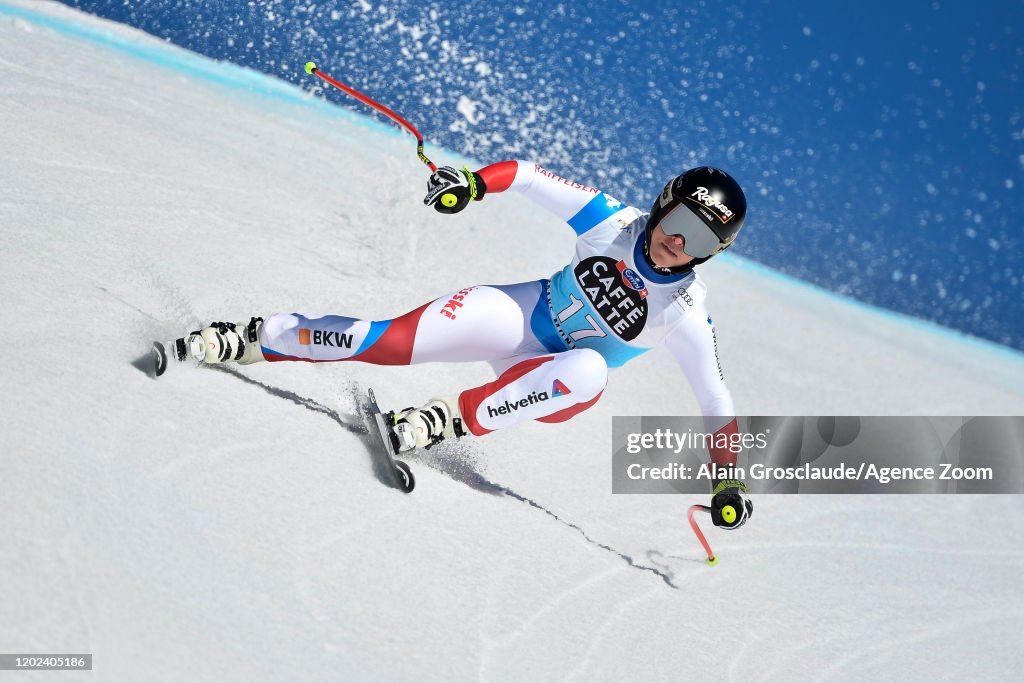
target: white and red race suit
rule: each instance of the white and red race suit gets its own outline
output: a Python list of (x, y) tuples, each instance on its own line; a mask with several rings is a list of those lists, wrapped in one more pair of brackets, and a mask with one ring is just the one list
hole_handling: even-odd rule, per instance
[[(427, 303), (395, 319), (373, 322), (342, 316), (307, 317), (300, 314), (276, 314), (266, 318), (259, 339), (267, 361), (358, 361), (386, 366), (430, 362), (489, 361), (497, 376), (494, 381), (462, 391), (457, 399), (466, 428), (476, 436), (526, 420), (561, 423), (596, 403), (606, 385), (609, 367), (618, 367), (644, 352), (663, 343), (676, 358), (697, 397), (708, 431), (735, 433), (734, 404), (721, 371), (713, 325), (705, 305), (706, 286), (693, 270), (669, 276), (653, 270), (642, 253), (647, 214), (592, 188), (560, 178), (532, 163), (506, 160), (479, 170), (489, 194), (504, 191), (520, 192), (565, 221), (578, 235), (573, 260), (549, 279), (514, 284), (470, 286)], [(725, 450), (711, 453), (716, 464), (733, 464), (736, 457)]]

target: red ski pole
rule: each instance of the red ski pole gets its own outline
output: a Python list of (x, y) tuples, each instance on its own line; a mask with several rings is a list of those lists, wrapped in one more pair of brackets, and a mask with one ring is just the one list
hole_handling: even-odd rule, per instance
[(380, 112), (405, 128), (415, 136), (417, 141), (417, 153), (420, 159), (430, 168), (432, 172), (437, 170), (436, 166), (424, 153), (424, 141), (423, 137), (416, 128), (399, 114), (356, 90), (336, 80), (319, 70), (314, 62), (310, 61), (305, 64), (305, 70), (307, 74), (315, 75), (331, 85)]
[(710, 508), (706, 506), (694, 504), (688, 510), (688, 517), (690, 525), (693, 531), (702, 545), (707, 555), (707, 564), (713, 566), (718, 563), (718, 559), (714, 554), (707, 541), (694, 519), (694, 513), (699, 511), (708, 512), (710, 515)]

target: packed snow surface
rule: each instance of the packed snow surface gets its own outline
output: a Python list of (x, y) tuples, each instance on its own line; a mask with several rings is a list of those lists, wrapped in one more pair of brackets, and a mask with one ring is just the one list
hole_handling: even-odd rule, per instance
[[(409, 497), (387, 485), (355, 406), (355, 394), (372, 385), (384, 406), (403, 407), (489, 379), (485, 364), (378, 367), (355, 364), (264, 364), (225, 371), (176, 366), (156, 382), (139, 368), (150, 339), (171, 339), (205, 322), (288, 311), (387, 318), (468, 284), (519, 281), (548, 276), (571, 256), (573, 232), (518, 196), (494, 196), (453, 218), (423, 208), (424, 171), (410, 138), (389, 125), (346, 112), (265, 76), (207, 60), (142, 34), (50, 3), (4, 0), (0, 8), (0, 309), (9, 347), (0, 359), (4, 429), (0, 430), (0, 651), (94, 653), (94, 671), (80, 680), (698, 680), (980, 680), (1022, 669), (1024, 655), (1015, 644), (1024, 625), (1022, 503), (1017, 496), (759, 496), (751, 523), (736, 533), (707, 532), (722, 562), (710, 569), (685, 522), (685, 507), (706, 498), (611, 495), (611, 416), (694, 413), (698, 408), (670, 355), (656, 351), (615, 372), (599, 404), (565, 425), (532, 424), (412, 459), (419, 486)], [(1016, 353), (835, 298), (734, 257), (704, 266), (727, 379), (742, 414), (1020, 414), (1024, 409), (1024, 363)], [(428, 151), (439, 161), (464, 161), (435, 146)]]

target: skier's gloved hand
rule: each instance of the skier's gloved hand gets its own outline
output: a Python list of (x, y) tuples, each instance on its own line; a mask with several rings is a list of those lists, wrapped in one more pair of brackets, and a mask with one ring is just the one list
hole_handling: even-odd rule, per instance
[(747, 487), (743, 482), (737, 479), (726, 479), (717, 483), (714, 489), (711, 505), (711, 515), (713, 523), (720, 528), (731, 530), (741, 527), (753, 513), (753, 506), (747, 495)]
[(427, 193), (424, 199), (424, 204), (433, 206), (436, 211), (447, 214), (454, 214), (465, 208), (470, 201), (482, 199), (486, 191), (486, 186), (481, 176), (465, 167), (460, 171), (449, 165), (438, 169), (428, 178)]

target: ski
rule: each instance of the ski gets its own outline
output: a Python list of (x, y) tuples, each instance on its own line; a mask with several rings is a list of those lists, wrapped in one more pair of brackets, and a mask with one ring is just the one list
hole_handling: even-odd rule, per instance
[[(383, 414), (377, 403), (373, 390), (369, 388), (365, 408), (369, 424), (369, 431), (376, 433), (380, 451), (386, 458), (396, 487), (408, 494), (415, 488), (415, 478), (408, 464), (396, 458), (397, 453), (396, 446), (397, 441), (388, 422), (391, 416)], [(197, 351), (191, 350), (189, 341), (195, 334), (187, 338), (180, 338), (169, 342), (153, 341), (150, 352), (150, 365), (147, 370), (145, 359), (139, 368), (152, 372), (152, 377), (161, 377), (171, 364), (177, 363), (196, 358)]]
[(188, 351), (188, 338), (179, 338), (168, 342), (154, 341), (151, 348), (152, 368), (155, 378), (163, 375), (171, 364), (185, 361), (192, 358)]
[(163, 375), (167, 368), (167, 355), (165, 347), (162, 343), (154, 340), (151, 351), (153, 359), (155, 376), (159, 377)]
[(403, 492), (408, 493), (412, 492), (415, 486), (415, 479), (409, 466), (403, 461), (397, 459), (391, 430), (384, 415), (381, 411), (376, 401), (373, 390), (368, 389), (368, 403), (367, 408), (371, 424), (371, 430), (376, 432), (381, 450), (388, 460), (397, 485)]

